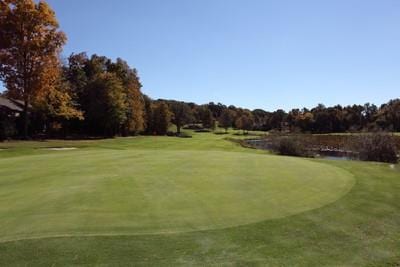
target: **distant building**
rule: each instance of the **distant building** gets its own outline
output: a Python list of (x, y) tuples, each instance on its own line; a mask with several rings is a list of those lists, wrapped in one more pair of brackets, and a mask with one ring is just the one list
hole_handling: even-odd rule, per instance
[(6, 113), (10, 115), (15, 115), (17, 118), (23, 110), (21, 106), (21, 102), (16, 100), (11, 100), (11, 99), (0, 96), (0, 111)]
[(13, 100), (0, 95), (0, 141), (5, 139), (14, 137), (18, 134), (17, 127), (18, 121), (23, 111), (23, 103), (20, 101)]

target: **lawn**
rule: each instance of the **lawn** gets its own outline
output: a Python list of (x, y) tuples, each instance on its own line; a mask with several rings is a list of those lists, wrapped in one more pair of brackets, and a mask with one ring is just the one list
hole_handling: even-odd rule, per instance
[[(83, 141), (11, 142), (0, 143), (0, 172), (0, 266), (99, 265), (121, 266), (126, 265), (230, 265), (313, 266), (328, 265), (353, 266), (368, 265), (375, 266), (400, 264), (400, 172), (398, 167), (386, 164), (344, 161), (334, 161), (274, 156), (257, 150), (244, 148), (223, 139), (228, 136), (206, 133), (193, 133), (193, 138), (155, 137), (141, 137)], [(69, 147), (75, 150), (55, 151), (46, 148)]]

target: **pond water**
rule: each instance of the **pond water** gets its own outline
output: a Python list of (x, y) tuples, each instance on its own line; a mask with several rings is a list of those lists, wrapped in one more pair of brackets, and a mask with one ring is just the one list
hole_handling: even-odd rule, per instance
[(351, 160), (351, 158), (350, 157), (342, 156), (319, 156), (319, 158), (321, 158), (331, 160)]
[(320, 157), (325, 159), (336, 160), (351, 160), (357, 158), (358, 155), (355, 152), (351, 151), (336, 149), (320, 149), (318, 150), (314, 150), (315, 154), (316, 157)]

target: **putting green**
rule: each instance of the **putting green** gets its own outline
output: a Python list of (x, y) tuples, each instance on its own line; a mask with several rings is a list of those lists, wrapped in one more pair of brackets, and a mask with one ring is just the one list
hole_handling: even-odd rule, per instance
[(340, 168), (299, 158), (281, 157), (249, 153), (213, 151), (194, 151), (134, 149), (128, 150), (94, 149), (83, 149), (71, 151), (52, 151), (45, 154), (5, 158), (0, 160), (0, 240), (6, 240), (64, 235), (153, 234), (183, 232), (230, 227), (276, 218), (280, 218), (320, 207), (333, 202), (348, 192), (354, 183), (354, 179), (350, 173)]

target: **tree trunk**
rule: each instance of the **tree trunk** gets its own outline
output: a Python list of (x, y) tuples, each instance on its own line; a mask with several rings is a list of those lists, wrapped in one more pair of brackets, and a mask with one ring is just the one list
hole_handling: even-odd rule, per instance
[(177, 134), (180, 134), (181, 128), (181, 127), (180, 123), (178, 123), (176, 124), (177, 130)]
[(28, 112), (29, 106), (29, 98), (25, 98), (24, 100), (23, 113), (23, 137), (24, 139), (28, 139), (28, 134), (29, 116), (29, 110)]

